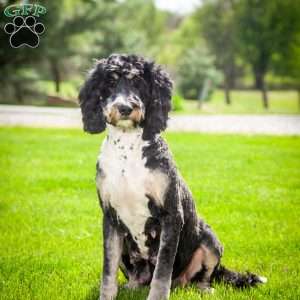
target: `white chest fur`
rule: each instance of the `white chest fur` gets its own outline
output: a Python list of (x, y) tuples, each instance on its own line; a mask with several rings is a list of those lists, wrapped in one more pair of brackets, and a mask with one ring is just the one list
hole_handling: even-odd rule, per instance
[(145, 257), (147, 254), (147, 249), (145, 245), (146, 237), (144, 233), (146, 220), (151, 216), (148, 206), (149, 199), (145, 196), (149, 194), (156, 200), (158, 205), (162, 205), (164, 200), (164, 195), (168, 185), (168, 179), (166, 175), (156, 170), (151, 170), (145, 167), (146, 159), (142, 157), (143, 149), (148, 144), (142, 138), (142, 129), (128, 129), (126, 130), (109, 126), (109, 133), (102, 146), (98, 160), (101, 171), (97, 178), (97, 184), (104, 207), (110, 204), (116, 211), (121, 220), (128, 228), (133, 237), (136, 241), (141, 252)]

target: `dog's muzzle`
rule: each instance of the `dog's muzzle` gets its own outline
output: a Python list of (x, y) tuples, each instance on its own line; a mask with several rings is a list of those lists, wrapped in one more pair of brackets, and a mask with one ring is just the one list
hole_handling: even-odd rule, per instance
[(131, 106), (122, 104), (117, 104), (116, 106), (119, 112), (122, 117), (126, 117), (130, 115), (133, 110), (133, 108)]
[(121, 95), (119, 94), (108, 102), (107, 106), (104, 109), (104, 114), (108, 123), (116, 126), (127, 127), (132, 127), (138, 125), (144, 118), (144, 106), (141, 100), (137, 96), (129, 95)]

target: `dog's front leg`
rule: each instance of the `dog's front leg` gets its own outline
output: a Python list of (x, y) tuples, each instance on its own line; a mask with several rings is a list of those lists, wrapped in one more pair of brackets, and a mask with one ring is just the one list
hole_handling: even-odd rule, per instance
[(160, 244), (156, 266), (155, 268), (150, 290), (147, 300), (164, 300), (169, 298), (173, 268), (175, 257), (177, 250), (178, 243), (183, 222), (182, 217), (179, 213), (175, 215), (168, 215), (163, 217), (162, 224), (162, 230), (160, 240)]
[(103, 227), (104, 249), (104, 262), (102, 278), (100, 293), (100, 300), (111, 300), (115, 298), (117, 294), (118, 289), (117, 276), (117, 272), (119, 267), (123, 245), (123, 237), (119, 234), (117, 230), (113, 225), (108, 215), (104, 213), (103, 222)]

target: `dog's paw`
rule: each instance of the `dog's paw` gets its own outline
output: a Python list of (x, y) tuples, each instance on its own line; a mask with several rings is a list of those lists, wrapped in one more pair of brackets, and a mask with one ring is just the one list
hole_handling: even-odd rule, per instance
[(99, 300), (114, 300), (116, 298), (116, 294), (110, 294), (112, 293), (108, 294), (103, 294), (101, 293), (99, 297)]
[(147, 300), (165, 300), (169, 299), (170, 291), (169, 284), (156, 281), (151, 283), (151, 286), (149, 294), (147, 298)]
[(209, 283), (208, 283), (201, 282), (197, 284), (197, 286), (201, 291), (202, 292), (208, 294), (213, 294), (215, 291), (215, 289), (211, 287)]
[(208, 287), (201, 289), (201, 292), (208, 294), (214, 294), (215, 293), (215, 289), (211, 287)]
[(124, 285), (124, 288), (129, 289), (136, 289), (140, 286), (138, 281), (134, 280), (130, 280), (127, 284)]
[(99, 300), (114, 300), (116, 298), (118, 291), (118, 287), (114, 285), (109, 285), (111, 286), (106, 285), (104, 286), (102, 286), (100, 292)]
[(157, 293), (156, 294), (150, 295), (147, 297), (147, 300), (167, 300), (169, 299), (169, 295), (167, 295), (163, 294), (161, 295)]

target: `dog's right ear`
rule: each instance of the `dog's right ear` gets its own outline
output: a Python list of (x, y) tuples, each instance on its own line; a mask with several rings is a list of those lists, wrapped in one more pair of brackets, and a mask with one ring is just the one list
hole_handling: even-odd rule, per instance
[(105, 130), (106, 126), (105, 118), (103, 114), (102, 101), (103, 95), (104, 73), (103, 65), (101, 61), (99, 61), (93, 70), (89, 74), (89, 75), (81, 89), (79, 95), (79, 102), (81, 109), (84, 128), (85, 131), (91, 133), (99, 133)]

